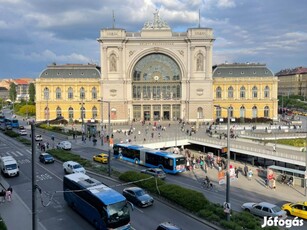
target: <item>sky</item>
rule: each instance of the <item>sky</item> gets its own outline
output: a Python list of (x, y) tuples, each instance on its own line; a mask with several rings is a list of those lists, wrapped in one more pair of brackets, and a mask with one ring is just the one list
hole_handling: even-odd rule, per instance
[(0, 79), (37, 78), (46, 67), (54, 62), (58, 64), (84, 64), (91, 63), (99, 65), (100, 61), (99, 44), (97, 40), (101, 29), (112, 27), (115, 20), (115, 28), (122, 28), (129, 32), (137, 32), (141, 30), (145, 22), (153, 20), (153, 14), (158, 8), (160, 17), (171, 27), (174, 32), (186, 32), (188, 28), (200, 27), (213, 28), (215, 40), (213, 47), (213, 64), (254, 62), (264, 64), (275, 73), (283, 69), (299, 67), (300, 66), (307, 67), (307, 5), (305, 0), (169, 0), (55, 0), (0, 0)]

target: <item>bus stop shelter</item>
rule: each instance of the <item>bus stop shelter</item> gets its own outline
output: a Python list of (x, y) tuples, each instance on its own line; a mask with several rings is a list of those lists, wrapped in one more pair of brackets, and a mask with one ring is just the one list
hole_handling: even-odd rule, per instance
[(306, 183), (303, 182), (306, 180), (305, 174), (306, 176), (306, 172), (300, 170), (289, 168), (273, 165), (267, 167), (268, 171), (270, 168), (274, 173), (277, 181), (280, 181), (282, 173), (283, 175), (284, 173), (287, 177), (292, 176), (293, 178), (293, 184), (295, 185), (299, 185), (303, 187), (305, 187), (305, 191), (306, 189)]

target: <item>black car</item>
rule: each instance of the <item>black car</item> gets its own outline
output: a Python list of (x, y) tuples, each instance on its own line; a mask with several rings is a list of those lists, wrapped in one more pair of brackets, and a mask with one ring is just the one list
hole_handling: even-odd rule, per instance
[(123, 191), (123, 196), (125, 196), (127, 200), (140, 207), (145, 207), (153, 205), (154, 201), (154, 199), (149, 195), (141, 188), (137, 187), (128, 187), (130, 188), (125, 188)]
[(46, 153), (41, 153), (39, 156), (40, 163), (41, 162), (45, 164), (50, 163), (54, 163), (54, 159), (53, 156), (48, 153), (44, 152)]

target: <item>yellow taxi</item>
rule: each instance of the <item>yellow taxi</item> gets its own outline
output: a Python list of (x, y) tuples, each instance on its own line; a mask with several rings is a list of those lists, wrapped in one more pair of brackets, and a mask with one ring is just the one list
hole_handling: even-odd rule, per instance
[(298, 202), (294, 203), (287, 203), (282, 206), (282, 210), (286, 211), (288, 216), (289, 215), (290, 215), (298, 217), (305, 219), (307, 219), (307, 202)]
[(93, 156), (93, 160), (97, 162), (104, 163), (108, 163), (108, 154), (102, 153), (101, 154), (95, 155)]

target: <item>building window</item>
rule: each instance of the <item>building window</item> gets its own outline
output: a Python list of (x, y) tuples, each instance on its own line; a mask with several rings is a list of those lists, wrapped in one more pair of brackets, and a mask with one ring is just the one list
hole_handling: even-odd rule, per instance
[(92, 90), (92, 99), (97, 99), (97, 91), (95, 87), (93, 87)]
[(253, 98), (257, 98), (258, 96), (258, 90), (256, 86), (255, 85), (252, 89), (252, 96)]
[(56, 98), (57, 100), (61, 99), (61, 90), (58, 86), (56, 89)]
[(111, 54), (109, 58), (109, 62), (110, 68), (109, 66), (110, 72), (116, 72), (117, 70), (117, 61), (116, 56), (115, 54)]
[(265, 106), (264, 109), (264, 116), (265, 118), (269, 118), (269, 113), (270, 111), (268, 106)]
[(196, 71), (202, 71), (205, 69), (203, 68), (204, 62), (204, 57), (202, 53), (198, 53), (197, 56), (196, 67)]
[(234, 96), (234, 90), (232, 86), (231, 85), (228, 89), (228, 98), (233, 98)]
[(199, 107), (197, 110), (197, 119), (203, 119), (203, 108)]
[(73, 91), (72, 87), (69, 87), (68, 90), (68, 99), (73, 99)]
[(216, 118), (221, 118), (221, 109), (223, 108), (219, 107), (216, 107)]
[(222, 96), (222, 91), (221, 87), (217, 87), (216, 90), (216, 98), (221, 98)]
[(49, 120), (49, 113), (50, 115), (49, 111), (49, 107), (45, 107), (44, 111), (45, 119), (48, 120)]
[(246, 111), (244, 106), (241, 106), (240, 109), (240, 118), (245, 118), (246, 114), (245, 116)]
[(252, 118), (257, 118), (258, 117), (257, 112), (258, 114), (258, 110), (256, 106), (253, 106), (252, 111)]
[(267, 85), (264, 90), (264, 96), (265, 98), (269, 98), (270, 96), (270, 89)]
[(94, 106), (92, 109), (92, 118), (95, 119), (97, 118), (97, 108)]
[(141, 86), (133, 86), (133, 99), (141, 99)]
[(80, 117), (81, 119), (85, 119), (86, 117), (86, 113), (84, 112), (86, 112), (84, 107), (82, 106), (80, 109)]
[(62, 117), (61, 108), (58, 106), (56, 110), (56, 116), (57, 118), (61, 118)]
[(82, 86), (80, 89), (80, 99), (83, 99), (81, 100), (85, 99), (85, 90)]
[(234, 117), (234, 111), (232, 110), (234, 110), (232, 106), (230, 106), (229, 109), (229, 113), (230, 117)]
[(50, 95), (50, 93), (48, 88), (46, 88), (48, 87), (44, 88), (44, 100), (47, 100), (48, 102)]
[(245, 91), (246, 91), (244, 86), (243, 85), (240, 89), (240, 98), (243, 99), (245, 98)]
[(68, 110), (69, 114), (69, 119), (73, 119), (74, 117), (74, 111), (72, 107), (71, 106)]

